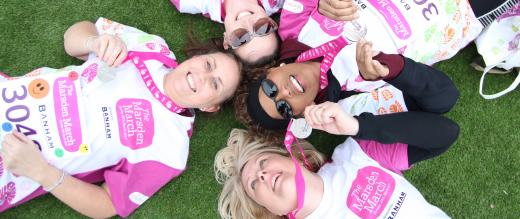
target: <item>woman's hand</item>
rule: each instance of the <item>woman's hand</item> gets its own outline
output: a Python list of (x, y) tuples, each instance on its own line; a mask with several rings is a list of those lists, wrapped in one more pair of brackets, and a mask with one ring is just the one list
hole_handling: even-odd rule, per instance
[(124, 60), (127, 56), (127, 48), (125, 42), (119, 37), (115, 35), (105, 34), (90, 38), (89, 38), (85, 44), (87, 48), (90, 52), (94, 52), (96, 55), (110, 66), (115, 67), (119, 66)]
[(24, 176), (38, 182), (43, 178), (49, 167), (49, 165), (43, 157), (36, 144), (30, 139), (20, 132), (14, 131), (10, 134), (7, 134), (4, 138), (0, 152), (6, 169), (16, 175)]
[(379, 53), (372, 50), (372, 42), (367, 41), (363, 39), (357, 43), (356, 48), (356, 60), (359, 70), (360, 74), (362, 75), (365, 80), (378, 80), (388, 75), (389, 74), (389, 70), (387, 66), (381, 64), (379, 61), (373, 60), (373, 57)]
[(334, 20), (341, 21), (350, 21), (358, 18), (360, 16), (357, 12), (358, 9), (356, 4), (351, 0), (320, 0), (319, 2), (318, 9), (319, 13)]
[(312, 128), (322, 130), (329, 133), (337, 135), (357, 135), (359, 128), (359, 124), (357, 119), (348, 114), (343, 111), (339, 104), (331, 102), (327, 102), (317, 105), (307, 106), (304, 113), (306, 121)]

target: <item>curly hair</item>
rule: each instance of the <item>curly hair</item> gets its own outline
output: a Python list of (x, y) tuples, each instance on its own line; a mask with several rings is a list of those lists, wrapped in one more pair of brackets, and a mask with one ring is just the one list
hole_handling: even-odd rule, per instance
[[(288, 157), (290, 156), (287, 150), (281, 147), (268, 143), (266, 139), (254, 137), (245, 130), (237, 129), (233, 129), (228, 139), (227, 146), (219, 151), (215, 158), (214, 169), (216, 180), (221, 184), (223, 184), (223, 188), (219, 198), (218, 209), (220, 216), (225, 219), (282, 218), (270, 212), (265, 208), (259, 205), (253, 200), (249, 198), (241, 183), (241, 170), (248, 161), (264, 153), (273, 153)], [(308, 142), (302, 141), (300, 144), (304, 151), (304, 156), (309, 162), (313, 172), (317, 171), (324, 163), (324, 156), (320, 153)], [(303, 157), (297, 151), (293, 153), (298, 160), (302, 161)], [(295, 146), (293, 149), (298, 150)]]
[(272, 67), (276, 66), (278, 64), (276, 62), (272, 62), (262, 67), (254, 68), (250, 69), (246, 69), (246, 77), (235, 93), (234, 103), (235, 117), (239, 122), (243, 124), (254, 137), (262, 138), (271, 143), (277, 145), (282, 145), (285, 133), (284, 131), (267, 129), (262, 127), (254, 121), (253, 121), (248, 112), (247, 107), (247, 98), (249, 94), (249, 87), (251, 82), (257, 80), (263, 75), (266, 75)]

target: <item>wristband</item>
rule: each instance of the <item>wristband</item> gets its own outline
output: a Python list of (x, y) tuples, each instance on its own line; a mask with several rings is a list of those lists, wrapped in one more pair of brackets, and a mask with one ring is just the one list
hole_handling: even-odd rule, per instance
[(61, 170), (61, 174), (59, 179), (49, 188), (47, 188), (43, 187), (43, 190), (47, 192), (50, 192), (63, 183), (65, 175), (65, 171), (63, 170)]

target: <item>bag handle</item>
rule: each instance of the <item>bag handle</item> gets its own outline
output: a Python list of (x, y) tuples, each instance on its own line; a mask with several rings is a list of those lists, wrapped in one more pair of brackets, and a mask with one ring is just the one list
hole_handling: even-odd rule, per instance
[(492, 65), (488, 66), (484, 69), (484, 73), (482, 75), (480, 80), (479, 91), (480, 95), (485, 99), (495, 99), (504, 95), (510, 92), (516, 88), (520, 83), (520, 71), (519, 71), (517, 76), (510, 86), (503, 90), (497, 93), (493, 94), (483, 94), (483, 85), (486, 74), (490, 71), (489, 70), (495, 67), (500, 64), (502, 64), (502, 62)]

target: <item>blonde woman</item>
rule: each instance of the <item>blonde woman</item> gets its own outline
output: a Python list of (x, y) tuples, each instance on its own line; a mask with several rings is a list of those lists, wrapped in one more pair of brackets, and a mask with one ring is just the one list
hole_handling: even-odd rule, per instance
[[(306, 142), (302, 143), (310, 169), (303, 168), (301, 156), (296, 156), (302, 167), (294, 166), (286, 150), (259, 139), (251, 137), (245, 130), (233, 130), (228, 141), (228, 145), (218, 153), (215, 159), (215, 170), (217, 181), (224, 185), (219, 200), (219, 213), (222, 218), (281, 218), (285, 215), (296, 218), (442, 218), (448, 217), (443, 211), (427, 202), (417, 189), (402, 177), (401, 172), (417, 162), (411, 157), (427, 159), (444, 152), (456, 140), (459, 130), (456, 123), (439, 115), (422, 112), (409, 112), (376, 116), (364, 114), (356, 118), (350, 116), (343, 112), (338, 104), (329, 102), (309, 107), (305, 118), (313, 127), (335, 134), (356, 136), (354, 138), (348, 137), (345, 142), (337, 146), (332, 157), (332, 162), (324, 164), (323, 157)], [(303, 194), (297, 190), (299, 182), (305, 185)], [(302, 172), (303, 182), (296, 177), (299, 168)], [(303, 206), (298, 204), (303, 199)]]

